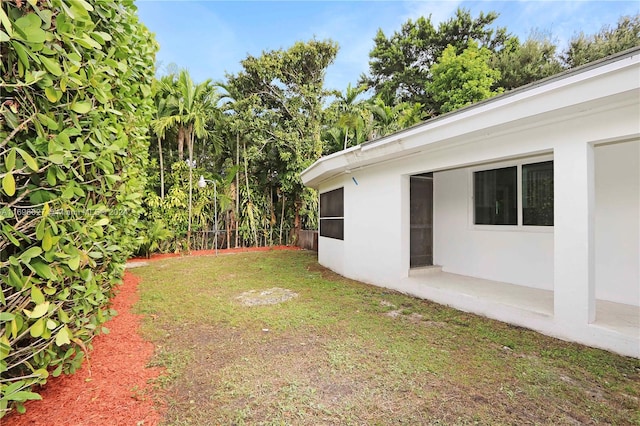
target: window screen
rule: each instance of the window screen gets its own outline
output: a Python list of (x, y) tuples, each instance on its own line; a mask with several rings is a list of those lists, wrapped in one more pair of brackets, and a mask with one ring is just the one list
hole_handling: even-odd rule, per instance
[(517, 225), (517, 166), (477, 172), (474, 173), (474, 224), (491, 225)]
[(523, 225), (548, 226), (553, 226), (554, 222), (554, 194), (553, 161), (522, 165), (522, 178), (523, 198), (522, 202), (523, 212)]
[(320, 194), (320, 236), (342, 240), (344, 239), (344, 188), (340, 188), (335, 190), (330, 191)]

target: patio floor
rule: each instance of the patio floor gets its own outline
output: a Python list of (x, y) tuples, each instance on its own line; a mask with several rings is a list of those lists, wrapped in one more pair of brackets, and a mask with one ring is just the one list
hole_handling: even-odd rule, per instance
[(617, 331), (622, 334), (637, 338), (640, 336), (640, 307), (601, 300), (596, 300), (596, 319), (593, 325)]
[[(521, 311), (524, 316), (534, 314), (538, 319), (542, 316), (552, 320), (554, 313), (554, 291), (533, 288), (455, 274), (442, 272), (439, 267), (430, 267), (411, 270), (410, 276), (406, 279), (416, 295), (454, 306), (464, 299), (477, 305)], [(596, 300), (596, 320), (592, 325), (625, 335), (636, 340), (640, 334), (640, 307), (601, 300)], [(434, 295), (445, 295), (439, 301)], [(447, 300), (455, 300), (448, 304)]]

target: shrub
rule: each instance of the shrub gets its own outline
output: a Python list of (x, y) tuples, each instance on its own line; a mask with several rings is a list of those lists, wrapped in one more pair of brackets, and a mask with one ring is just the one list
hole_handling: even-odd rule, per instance
[(31, 389), (33, 385), (44, 383), (50, 374), (72, 373), (79, 367), (93, 336), (103, 330), (102, 324), (115, 313), (107, 308), (115, 286), (120, 281), (126, 259), (135, 248), (141, 201), (145, 182), (144, 169), (148, 147), (146, 134), (153, 109), (150, 89), (157, 46), (148, 30), (138, 21), (133, 1), (95, 0), (26, 0), (2, 3), (0, 11), (1, 73), (0, 90), (3, 95), (0, 111), (0, 387), (0, 418), (15, 406), (21, 412), (24, 400), (40, 398)]

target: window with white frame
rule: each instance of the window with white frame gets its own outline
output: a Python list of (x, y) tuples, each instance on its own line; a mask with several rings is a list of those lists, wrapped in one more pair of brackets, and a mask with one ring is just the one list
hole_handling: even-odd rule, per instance
[(344, 188), (339, 188), (334, 190), (326, 192), (320, 194), (320, 236), (342, 240), (344, 239)]
[(553, 211), (554, 203), (553, 180), (553, 160), (485, 170), (475, 171), (473, 175), (473, 189), (474, 225), (494, 225), (553, 226)]

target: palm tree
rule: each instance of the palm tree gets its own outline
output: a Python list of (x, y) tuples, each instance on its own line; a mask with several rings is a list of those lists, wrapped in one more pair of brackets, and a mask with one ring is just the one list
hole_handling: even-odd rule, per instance
[[(225, 114), (222, 114), (225, 128), (229, 131), (230, 136), (227, 140), (227, 149), (232, 156), (235, 150), (235, 166), (239, 171), (235, 175), (235, 195), (234, 193), (235, 208), (232, 213), (235, 230), (235, 242), (234, 246), (238, 247), (240, 240), (239, 230), (240, 220), (240, 202), (241, 198), (240, 189), (240, 168), (241, 170), (240, 157), (241, 133), (246, 133), (246, 122), (240, 118), (239, 104), (242, 102), (242, 96), (238, 89), (232, 85), (219, 82), (216, 86), (224, 90), (221, 100), (223, 100), (222, 108)], [(251, 195), (247, 180), (246, 194), (250, 201)], [(247, 144), (244, 135), (242, 139), (243, 145)], [(245, 157), (243, 157), (243, 163), (246, 167)], [(242, 154), (246, 156), (246, 147)], [(247, 177), (245, 172), (245, 179)]]
[(367, 87), (363, 85), (353, 88), (349, 82), (344, 94), (339, 94), (337, 97), (337, 106), (340, 113), (338, 122), (338, 126), (342, 127), (344, 131), (344, 144), (343, 149), (347, 148), (350, 130), (353, 130), (355, 136), (357, 136), (357, 131), (364, 126), (363, 113), (363, 105), (361, 101), (357, 101), (357, 97), (367, 89)]
[(163, 200), (165, 195), (164, 172), (164, 166), (162, 142), (166, 137), (166, 133), (169, 129), (166, 127), (166, 123), (163, 119), (171, 114), (171, 110), (169, 106), (169, 98), (171, 94), (173, 75), (164, 76), (159, 80), (154, 80), (154, 87), (153, 87), (156, 110), (155, 117), (151, 124), (152, 129), (156, 136), (158, 141), (158, 148), (161, 186), (161, 197)]
[(417, 124), (423, 121), (423, 120), (430, 115), (424, 111), (424, 106), (420, 103), (403, 102), (399, 104), (394, 108), (398, 111), (398, 120), (399, 126), (403, 129)]
[(153, 128), (158, 132), (163, 132), (169, 128), (177, 129), (178, 154), (179, 160), (183, 161), (184, 142), (187, 142), (189, 173), (189, 219), (187, 235), (187, 248), (190, 249), (192, 217), (193, 175), (193, 151), (195, 138), (203, 139), (210, 135), (209, 125), (212, 117), (216, 115), (217, 108), (216, 104), (218, 99), (215, 89), (210, 79), (196, 85), (191, 78), (187, 70), (181, 70), (176, 79), (172, 76), (169, 81), (172, 82), (168, 88), (167, 108), (171, 109), (168, 115), (159, 118)]
[(386, 104), (380, 97), (375, 97), (368, 107), (373, 116), (373, 120), (372, 133), (369, 137), (373, 139), (387, 135), (411, 126), (422, 121), (425, 115), (422, 105), (418, 103), (402, 102), (393, 107)]
[(379, 97), (374, 98), (369, 108), (373, 116), (372, 134), (370, 136), (371, 140), (394, 132), (399, 129), (397, 118), (397, 111), (392, 106), (386, 105), (384, 101)]

